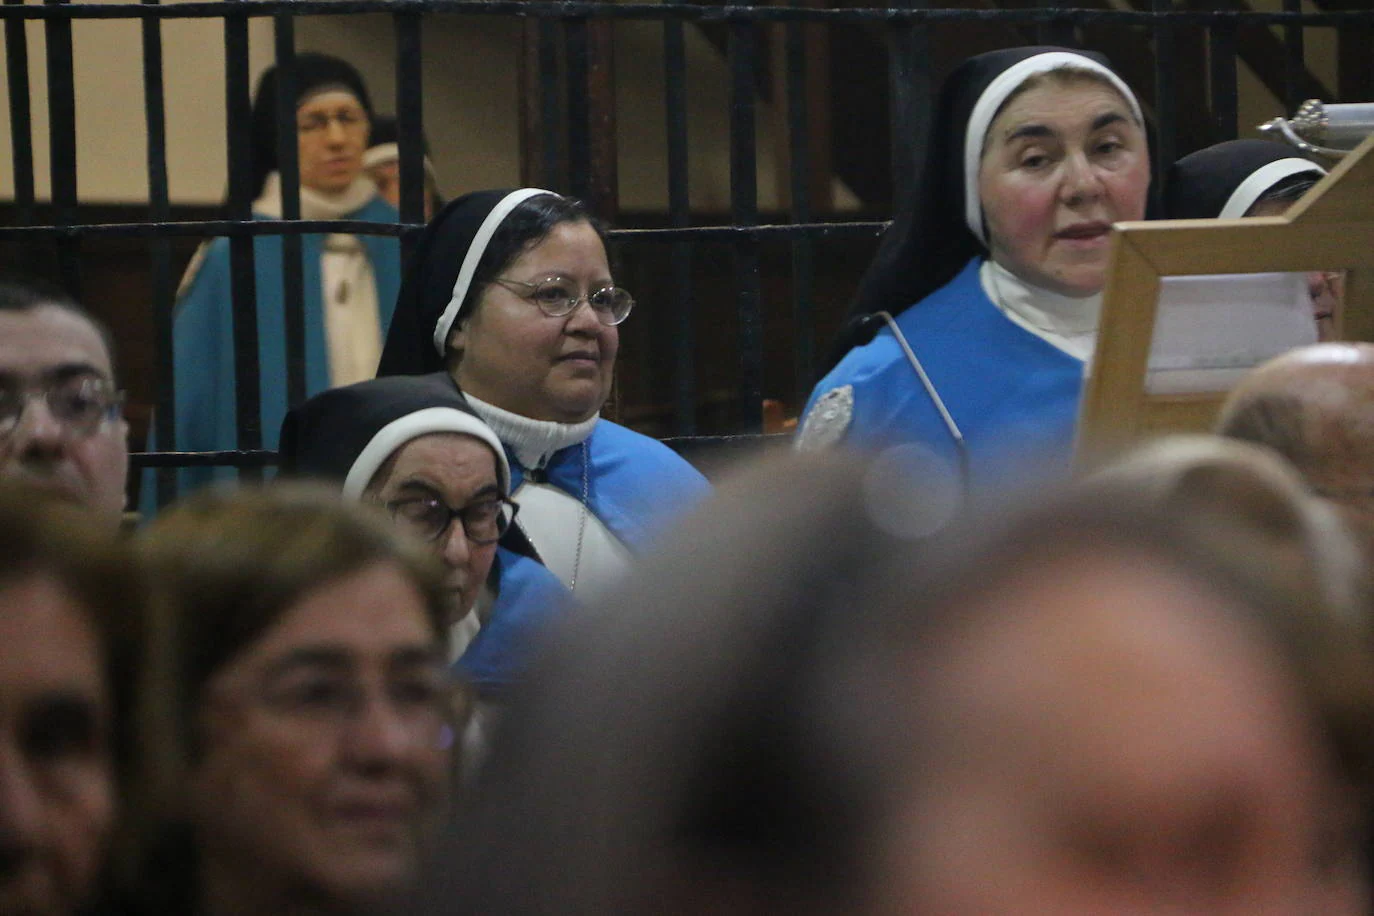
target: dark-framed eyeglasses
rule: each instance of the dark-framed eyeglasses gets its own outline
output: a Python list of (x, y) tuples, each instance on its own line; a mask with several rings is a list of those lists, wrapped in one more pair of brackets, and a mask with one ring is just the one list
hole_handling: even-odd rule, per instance
[(436, 497), (421, 496), (386, 502), (384, 506), (398, 525), (420, 539), (429, 542), (438, 541), (449, 529), (455, 519), (461, 523), (465, 537), (474, 545), (485, 546), (496, 543), (508, 528), (518, 511), (519, 505), (505, 496), (485, 498), (457, 509), (452, 508)]
[(73, 434), (83, 437), (92, 435), (104, 422), (119, 418), (125, 398), (125, 392), (115, 390), (109, 382), (98, 377), (78, 376), (52, 383), (45, 387), (37, 387), (0, 384), (0, 437), (8, 436), (17, 428), (31, 400), (39, 397), (45, 401), (49, 412), (54, 419)]
[(589, 304), (600, 323), (607, 326), (616, 326), (627, 318), (634, 306), (635, 300), (629, 292), (619, 287), (609, 286), (582, 295), (577, 284), (564, 277), (552, 276), (533, 282), (520, 281), (504, 278), (494, 278), (492, 282), (503, 286), (522, 298), (530, 300), (548, 317), (561, 317), (571, 314), (584, 300)]

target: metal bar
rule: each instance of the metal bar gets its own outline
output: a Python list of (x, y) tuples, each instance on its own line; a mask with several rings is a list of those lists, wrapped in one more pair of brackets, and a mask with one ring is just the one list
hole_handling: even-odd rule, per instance
[[(670, 20), (664, 22), (665, 97), (669, 210), (670, 226), (680, 229), (688, 228), (690, 222), (686, 70), (684, 27), (680, 21)], [(674, 430), (680, 435), (691, 435), (696, 430), (695, 375), (695, 328), (692, 289), (692, 245), (685, 240), (672, 243), (670, 265), (674, 320), (673, 351)]]
[(557, 190), (567, 187), (561, 175), (563, 158), (560, 140), (563, 135), (561, 110), (559, 97), (558, 22), (544, 19), (539, 22), (538, 46), (540, 99), (539, 104), (539, 126), (543, 158), (540, 185), (546, 189)]
[(1074, 28), (1074, 19), (1067, 15), (1062, 14), (1068, 5), (1062, 0), (1042, 0), (1041, 6), (1046, 10), (1055, 11), (1060, 11), (1061, 15), (1049, 19), (1040, 25), (1038, 31), (1041, 42), (1045, 44), (1071, 47), (1076, 45), (1077, 41)]
[[(75, 236), (143, 238), (158, 237), (203, 237), (209, 235), (243, 238), (258, 236), (334, 232), (388, 236), (400, 236), (404, 231), (418, 227), (345, 220), (318, 220), (289, 223), (277, 221), (256, 220), (251, 222), (219, 221), (190, 221), (156, 224), (140, 223), (63, 226), (0, 227), (0, 241)], [(622, 229), (608, 231), (610, 240), (666, 242), (733, 242), (740, 239), (763, 240), (790, 240), (800, 238), (849, 239), (875, 237), (887, 227), (888, 221), (813, 222), (805, 225), (783, 224), (741, 225), (648, 229)]]
[[(811, 221), (811, 174), (809, 107), (807, 84), (806, 24), (792, 22), (785, 25), (786, 97), (788, 116), (791, 213), (793, 224), (805, 224)], [(814, 378), (814, 329), (813, 325), (814, 247), (809, 239), (799, 239), (793, 243), (791, 253), (794, 343), (794, 378), (793, 395), (799, 406), (803, 402)]]
[[(929, 32), (912, 21), (893, 22), (889, 29), (889, 81), (891, 105), (891, 161), (893, 196), (894, 203), (907, 200), (913, 192), (915, 176), (925, 143), (925, 133), (929, 119), (933, 89), (930, 66)], [(892, 0), (903, 10), (924, 9), (928, 0)]]
[(617, 114), (615, 80), (614, 24), (606, 19), (587, 23), (587, 85), (590, 161), (588, 202), (593, 212), (605, 220), (615, 223), (619, 218), (619, 198), (617, 144)]
[[(728, 43), (730, 79), (731, 210), (733, 223), (738, 227), (758, 223), (755, 93), (756, 24), (748, 22), (733, 22), (730, 28)], [(756, 239), (740, 238), (735, 245), (735, 272), (738, 285), (740, 428), (742, 432), (758, 432), (762, 425), (762, 374), (761, 303), (759, 247)]]
[(563, 23), (566, 71), (566, 101), (568, 157), (568, 187), (572, 195), (585, 201), (590, 198), (591, 184), (591, 154), (589, 122), (590, 115), (588, 95), (588, 57), (587, 20), (573, 17)]
[(1236, 36), (1235, 25), (1227, 23), (1216, 23), (1209, 30), (1208, 52), (1211, 89), (1210, 96), (1213, 119), (1214, 143), (1236, 138), (1238, 117), (1237, 108)]
[(243, 468), (258, 468), (277, 464), (278, 452), (268, 450), (256, 449), (201, 452), (135, 452), (130, 454), (131, 466), (135, 468), (149, 468), (206, 467), (229, 466)]
[[(278, 93), (276, 111), (278, 143), (277, 156), (281, 185), (283, 221), (300, 220), (299, 142), (297, 124), (298, 92), (296, 86), (294, 18), (283, 14), (274, 18), (274, 38)], [(306, 399), (305, 310), (303, 257), (301, 236), (296, 235), (282, 236), (282, 272), (288, 403), (293, 407)]]
[[(13, 162), (14, 201), (17, 221), (25, 225), (32, 221), (35, 195), (34, 166), (31, 125), (31, 107), (28, 68), (28, 49), (26, 27), (22, 19), (8, 19), (5, 23), (6, 60), (10, 114), (11, 142)], [(4, 0), (4, 5), (21, 5), (25, 0)]]
[[(218, 19), (226, 17), (264, 17), (287, 11), (302, 16), (411, 12), (534, 18), (545, 20), (571, 17), (654, 20), (672, 19), (713, 23), (806, 21), (819, 22), (873, 22), (905, 20), (936, 23), (992, 23), (1032, 26), (1065, 18), (1066, 11), (1051, 9), (906, 9), (879, 7), (820, 8), (789, 6), (704, 6), (689, 2), (626, 3), (565, 0), (561, 2), (529, 3), (524, 0), (209, 0), (164, 5), (83, 3), (41, 7), (24, 4), (0, 6), (0, 19)], [(1374, 9), (1302, 12), (1219, 9), (1171, 11), (1168, 18), (1182, 26), (1245, 22), (1260, 25), (1299, 23), (1309, 27), (1341, 27), (1374, 23)], [(1097, 9), (1071, 11), (1077, 24), (1152, 25), (1162, 17), (1153, 11)]]
[[(422, 47), (421, 18), (418, 14), (405, 13), (394, 16), (396, 48), (397, 94), (396, 98), (397, 126), (400, 155), (399, 174), (401, 196), (400, 211), (403, 223), (424, 223), (425, 197), (427, 193), (424, 176)], [(418, 237), (418, 231), (401, 236), (402, 263), (408, 262)]]
[[(46, 68), (48, 83), (50, 154), (50, 178), (54, 222), (58, 225), (69, 225), (76, 222), (76, 210), (78, 202), (74, 62), (72, 39), (72, 22), (64, 18), (45, 21)], [(58, 271), (64, 288), (77, 299), (82, 297), (78, 240), (58, 237), (56, 244)], [(47, 4), (60, 5), (66, 0), (43, 0)]]
[[(1284, 61), (1285, 113), (1292, 113), (1303, 100), (1299, 82), (1306, 69), (1305, 64), (1304, 32), (1301, 24), (1289, 23), (1284, 26), (1284, 37), (1285, 57)], [(1284, 12), (1301, 13), (1301, 0), (1283, 0)]]
[[(240, 449), (257, 450), (262, 444), (260, 387), (260, 366), (253, 239), (245, 235), (230, 238), (230, 262), (235, 360), (238, 445)], [(249, 37), (247, 16), (232, 15), (225, 18), (226, 100), (226, 125), (229, 184), (228, 216), (236, 220), (251, 220), (253, 195), (251, 151), (248, 132), (242, 128), (252, 120), (249, 90)], [(251, 480), (259, 475), (250, 468), (247, 477)]]
[[(156, 402), (154, 416), (154, 430), (158, 448), (170, 450), (176, 449), (173, 345), (173, 320), (174, 290), (171, 273), (170, 239), (156, 238), (150, 242), (152, 303), (154, 317)], [(144, 96), (147, 133), (147, 167), (151, 219), (160, 222), (169, 221), (170, 211), (166, 148), (166, 127), (161, 22), (152, 18), (142, 21)], [(176, 474), (162, 469), (156, 476), (156, 504), (161, 508), (176, 498)], [(153, 5), (161, 0), (143, 0)]]
[[(1153, 29), (1154, 50), (1155, 113), (1158, 133), (1155, 145), (1155, 156), (1152, 165), (1154, 186), (1158, 194), (1164, 186), (1164, 178), (1170, 166), (1176, 160), (1177, 140), (1177, 116), (1174, 32), (1168, 21), (1161, 18)], [(1155, 12), (1166, 12), (1171, 9), (1173, 0), (1152, 0)]]

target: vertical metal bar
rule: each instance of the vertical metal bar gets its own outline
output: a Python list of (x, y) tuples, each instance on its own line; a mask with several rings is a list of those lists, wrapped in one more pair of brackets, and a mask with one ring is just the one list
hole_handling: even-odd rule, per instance
[[(1157, 124), (1153, 177), (1156, 193), (1162, 193), (1164, 176), (1176, 158), (1177, 142), (1177, 112), (1175, 66), (1175, 47), (1173, 26), (1162, 17), (1153, 26), (1154, 54), (1155, 112)], [(1153, 12), (1166, 13), (1172, 9), (1172, 0), (1152, 0)]]
[[(421, 15), (417, 13), (399, 13), (394, 16), (396, 51), (397, 96), (396, 101), (398, 141), (400, 153), (399, 172), (401, 194), (400, 209), (402, 223), (423, 224), (426, 190), (424, 177), (422, 48)], [(408, 261), (418, 236), (417, 232), (406, 232), (401, 241), (403, 264)]]
[(1210, 68), (1211, 98), (1214, 143), (1236, 138), (1238, 117), (1236, 57), (1236, 25), (1230, 22), (1214, 22), (1209, 29), (1208, 54)]
[[(1305, 68), (1304, 28), (1301, 23), (1287, 23), (1284, 27), (1285, 60), (1284, 64), (1285, 112), (1292, 113), (1303, 100), (1299, 79)], [(1302, 11), (1301, 0), (1283, 0), (1283, 8), (1285, 12), (1298, 13)]]
[[(156, 403), (154, 415), (156, 444), (160, 450), (175, 450), (175, 408), (173, 348), (173, 295), (170, 240), (158, 237), (150, 243), (153, 314), (154, 318)], [(147, 135), (147, 164), (151, 220), (164, 223), (170, 219), (169, 191), (166, 158), (166, 128), (161, 23), (159, 19), (149, 18), (142, 22), (144, 94)], [(166, 505), (176, 497), (176, 474), (173, 468), (159, 468), (156, 474), (156, 503), (160, 508)], [(145, 4), (156, 5), (161, 0), (143, 0)]]
[[(283, 221), (300, 220), (299, 142), (297, 124), (298, 93), (297, 89), (295, 60), (294, 20), (291, 13), (279, 13), (274, 16), (274, 38), (278, 96), (276, 100), (277, 157), (281, 186)], [(298, 235), (281, 236), (284, 327), (286, 357), (288, 405), (295, 407), (306, 399), (305, 308), (302, 238)]]
[(566, 72), (566, 99), (568, 151), (568, 186), (572, 195), (586, 201), (590, 196), (591, 157), (589, 128), (587, 20), (583, 18), (575, 17), (564, 20), (564, 37)]
[[(63, 226), (75, 224), (78, 199), (74, 75), (74, 62), (71, 19), (53, 18), (45, 21), (45, 35), (48, 87), (51, 181), (54, 225)], [(63, 285), (71, 295), (81, 299), (79, 244), (76, 238), (59, 238), (56, 243), (59, 274)], [(67, 0), (44, 0), (46, 6), (64, 6)]]
[[(905, 201), (913, 192), (915, 176), (924, 146), (933, 89), (931, 81), (929, 35), (925, 24), (915, 25), (909, 21), (894, 21), (889, 28), (889, 75), (891, 119), (890, 141), (893, 197), (894, 202)], [(923, 9), (928, 5), (927, 0), (889, 0), (894, 8)]]
[(587, 28), (587, 84), (590, 169), (588, 201), (593, 211), (603, 219), (616, 222), (619, 216), (617, 130), (615, 81), (614, 22), (607, 19), (589, 21)]
[[(1077, 44), (1073, 21), (1066, 17), (1056, 17), (1042, 24), (1037, 30), (1040, 42), (1046, 44), (1071, 47)], [(1062, 0), (1041, 0), (1041, 8), (1057, 10), (1066, 8), (1069, 4)]]
[[(244, 450), (260, 449), (262, 441), (261, 420), (260, 363), (253, 239), (247, 235), (230, 238), (230, 260), (235, 358), (238, 448)], [(246, 15), (230, 14), (225, 17), (226, 101), (226, 126), (229, 184), (228, 218), (244, 222), (251, 219), (253, 195), (250, 138), (246, 126), (251, 123), (251, 105), (249, 93), (249, 21)], [(240, 478), (257, 479), (262, 475), (260, 468), (240, 469)]]
[[(791, 215), (794, 224), (811, 222), (811, 189), (810, 128), (808, 114), (806, 25), (793, 21), (785, 24), (787, 102), (789, 141)], [(814, 376), (814, 330), (813, 326), (814, 246), (809, 237), (794, 240), (792, 247), (792, 276), (794, 345), (794, 399), (798, 405), (803, 403)]]
[(542, 186), (551, 190), (562, 190), (567, 186), (560, 175), (562, 159), (562, 121), (559, 95), (558, 22), (549, 18), (540, 18), (538, 42), (540, 97), (540, 121), (539, 128), (541, 132), (543, 164)]
[[(755, 92), (756, 26), (748, 20), (734, 20), (729, 25), (728, 53), (730, 72), (731, 217), (736, 226), (756, 225), (758, 221)], [(760, 270), (759, 245), (756, 239), (741, 239), (735, 242), (735, 272), (738, 285), (740, 388), (740, 422), (742, 432), (756, 432), (762, 429), (762, 362)]]
[[(683, 229), (690, 224), (686, 71), (684, 27), (680, 20), (664, 19), (664, 38), (665, 99), (669, 205), (670, 226)], [(692, 287), (692, 245), (686, 242), (674, 242), (671, 248), (670, 257), (675, 325), (673, 376), (675, 434), (681, 436), (694, 434), (696, 430), (694, 349), (695, 339)]]
[[(6, 60), (10, 114), (10, 121), (16, 220), (20, 225), (32, 223), (35, 195), (34, 166), (31, 127), (31, 108), (28, 63), (26, 21), (21, 19), (8, 19), (5, 23)], [(25, 0), (4, 0), (6, 5), (21, 5)]]

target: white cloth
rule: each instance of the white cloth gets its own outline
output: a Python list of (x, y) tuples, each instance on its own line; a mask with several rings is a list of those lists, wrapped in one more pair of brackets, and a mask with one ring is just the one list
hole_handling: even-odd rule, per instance
[[(520, 507), (518, 521), (548, 569), (586, 602), (593, 602), (621, 579), (631, 566), (631, 552), (583, 502), (583, 493), (572, 494), (548, 483), (534, 483), (527, 476), (511, 496)], [(584, 443), (595, 428), (599, 415), (575, 424), (536, 420), (507, 411), (467, 394), (468, 403), (510, 449), (523, 469), (539, 469), (546, 465), (554, 453)]]
[(1086, 362), (1092, 360), (1100, 318), (1102, 297), (1100, 293), (1084, 297), (1070, 297), (1048, 291), (1027, 283), (989, 258), (984, 261), (979, 272), (980, 283), (985, 294), (1011, 321), (1069, 355)]
[[(321, 267), (325, 333), (331, 384), (341, 386), (373, 378), (380, 359), (382, 343), (375, 276), (365, 248), (357, 237), (351, 234), (336, 233), (326, 236)], [(376, 195), (376, 188), (370, 178), (361, 175), (344, 191), (331, 195), (302, 186), (300, 190), (301, 217), (308, 220), (344, 219), (364, 206)], [(262, 196), (254, 203), (254, 210), (266, 216), (281, 218), (282, 210), (280, 175), (273, 171), (266, 179)]]

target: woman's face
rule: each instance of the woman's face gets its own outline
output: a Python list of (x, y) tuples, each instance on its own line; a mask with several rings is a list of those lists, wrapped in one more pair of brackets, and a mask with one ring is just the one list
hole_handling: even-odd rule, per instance
[[(533, 301), (521, 295), (526, 288), (492, 283), (484, 289), (470, 317), (450, 334), (449, 347), (462, 352), (454, 377), (464, 391), (501, 408), (534, 419), (571, 423), (588, 419), (600, 409), (610, 393), (618, 344), (618, 328), (601, 324), (589, 303), (583, 301), (570, 314), (556, 318), (545, 315)], [(613, 284), (604, 245), (593, 227), (588, 222), (566, 222), (556, 225), (546, 238), (523, 253), (501, 272), (500, 279), (532, 284), (556, 276), (569, 281), (573, 291), (583, 296)]]
[[(425, 840), (442, 818), (449, 759), (448, 681), (443, 652), (430, 625), (422, 596), (395, 564), (377, 563), (310, 591), (260, 638), (209, 678), (198, 712), (201, 753), (191, 772), (191, 806), (206, 875), (223, 876), (227, 882), (250, 882), (264, 894), (283, 888), (301, 890), (316, 899), (355, 904), (378, 899), (406, 886), (415, 877)], [(208, 878), (205, 893), (216, 893)]]
[(1028, 283), (1063, 295), (1086, 296), (1099, 292), (1105, 282), (1110, 226), (1117, 221), (1143, 219), (1150, 176), (1150, 165), (1145, 134), (1124, 99), (1109, 86), (1085, 78), (1066, 82), (1047, 81), (1014, 97), (991, 123), (985, 143), (978, 184), (992, 259)]
[(325, 193), (337, 193), (346, 189), (362, 172), (362, 160), (368, 138), (370, 123), (365, 109), (355, 95), (345, 90), (332, 90), (309, 96), (297, 109), (299, 170), (301, 186)]

